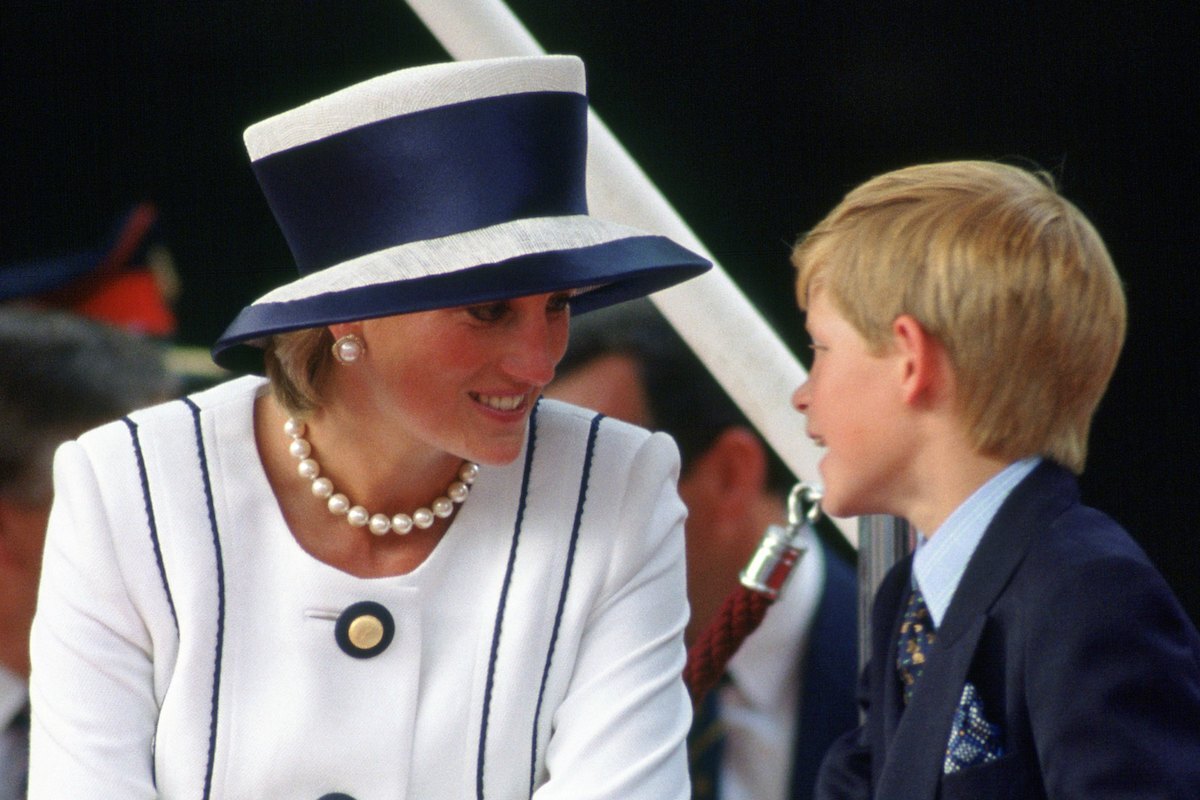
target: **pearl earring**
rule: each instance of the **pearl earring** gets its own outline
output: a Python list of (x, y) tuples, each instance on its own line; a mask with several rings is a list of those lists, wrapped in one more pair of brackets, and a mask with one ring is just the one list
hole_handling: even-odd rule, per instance
[(332, 346), (332, 352), (336, 360), (342, 364), (350, 364), (357, 361), (365, 351), (365, 344), (359, 337), (353, 334), (347, 334), (337, 339)]

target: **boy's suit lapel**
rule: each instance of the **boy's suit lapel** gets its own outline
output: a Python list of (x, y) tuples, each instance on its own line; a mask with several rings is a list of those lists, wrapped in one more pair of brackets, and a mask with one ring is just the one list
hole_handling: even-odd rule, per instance
[[(1058, 513), (1077, 498), (1078, 490), (1073, 477), (1064, 469), (1046, 461), (1017, 486), (998, 511), (972, 557), (942, 621), (922, 675), (908, 708), (904, 711), (897, 679), (885, 682), (885, 734), (888, 738), (887, 757), (878, 778), (875, 795), (883, 797), (935, 798), (954, 716), (987, 620), (987, 614), (1004, 590), (1032, 543)], [(875, 642), (874, 654), (893, 655), (903, 601), (897, 600), (891, 611), (894, 621), (887, 643)]]
[[(895, 671), (895, 644), (898, 638), (902, 612), (911, 581), (912, 556), (909, 556), (898, 564), (885, 578), (878, 593), (872, 621), (873, 642), (871, 646), (872, 662), (869, 667), (874, 675), (875, 690), (871, 699), (873, 704), (872, 713), (883, 722), (875, 731), (875, 744), (886, 752), (899, 724), (904, 707), (900, 687)], [(878, 780), (882, 765), (876, 762), (873, 775)]]
[(1044, 462), (1019, 484), (1000, 507), (970, 560), (938, 630), (939, 642), (948, 645), (979, 616), (987, 612), (1004, 590), (1034, 540), (1043, 534), (1053, 518), (1078, 499), (1077, 484), (1069, 472), (1049, 462)]
[(981, 615), (953, 641), (944, 646), (940, 637), (932, 647), (923, 672), (910, 701), (893, 733), (876, 791), (878, 797), (933, 798), (942, 772), (944, 756), (953, 718), (986, 618)]

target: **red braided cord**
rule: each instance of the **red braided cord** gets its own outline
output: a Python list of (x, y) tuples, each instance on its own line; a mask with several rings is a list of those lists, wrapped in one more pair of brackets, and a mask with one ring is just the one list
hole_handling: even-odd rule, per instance
[(689, 650), (683, 676), (694, 706), (698, 706), (705, 694), (717, 683), (724, 671), (728, 662), (746, 637), (756, 629), (763, 619), (772, 601), (764, 594), (739, 585), (726, 599), (714, 618)]

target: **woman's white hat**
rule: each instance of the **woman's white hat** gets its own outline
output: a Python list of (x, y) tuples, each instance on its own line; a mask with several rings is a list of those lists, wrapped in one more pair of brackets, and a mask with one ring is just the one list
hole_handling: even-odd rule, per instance
[(669, 239), (588, 216), (585, 185), (587, 107), (583, 63), (574, 56), (541, 56), (438, 64), (399, 71), (363, 82), (251, 126), (244, 136), (254, 171), (297, 262), (300, 278), (266, 294), (242, 310), (213, 347), (214, 358), (223, 365), (235, 344), (260, 345), (269, 334), (335, 323), (569, 289), (583, 290), (571, 303), (575, 314), (653, 292), (705, 272), (711, 263)]

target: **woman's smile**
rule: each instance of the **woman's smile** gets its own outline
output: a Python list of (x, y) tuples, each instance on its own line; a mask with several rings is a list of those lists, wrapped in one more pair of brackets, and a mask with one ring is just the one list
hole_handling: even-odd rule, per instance
[(469, 393), (473, 400), (489, 409), (501, 412), (525, 411), (528, 395), (524, 393), (512, 395), (473, 393)]

